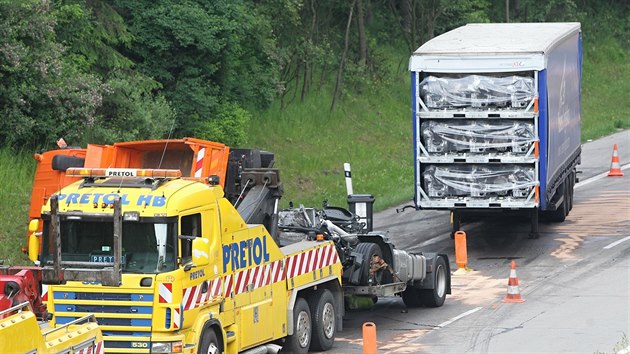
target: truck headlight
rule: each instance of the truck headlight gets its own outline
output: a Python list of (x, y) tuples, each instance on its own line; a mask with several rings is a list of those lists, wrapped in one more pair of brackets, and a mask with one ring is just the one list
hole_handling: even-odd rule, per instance
[(176, 342), (152, 342), (151, 348), (151, 352), (154, 353), (181, 353), (182, 351), (182, 343), (183, 342), (180, 341)]

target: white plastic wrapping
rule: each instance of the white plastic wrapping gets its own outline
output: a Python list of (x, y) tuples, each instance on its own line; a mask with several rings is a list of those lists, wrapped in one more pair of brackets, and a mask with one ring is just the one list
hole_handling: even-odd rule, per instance
[(438, 109), (461, 108), (469, 107), (475, 109), (504, 108), (521, 109), (526, 107), (535, 96), (534, 88), (534, 81), (532, 77), (515, 75), (501, 76), (479, 75), (447, 76), (439, 77), (428, 75), (420, 84), (420, 96), (428, 109)]
[(471, 120), (461, 120), (457, 121), (424, 121), (421, 125), (422, 143), (429, 153), (460, 153), (464, 152), (477, 153), (486, 153), (491, 152), (502, 153), (525, 154), (535, 140), (534, 125), (526, 122), (505, 120), (489, 122), (485, 120), (481, 121)]
[(469, 165), (449, 164), (447, 165), (428, 165), (423, 173), (425, 193), (431, 198), (466, 197), (476, 197), (481, 198), (494, 196), (499, 197), (527, 198), (536, 183), (534, 167), (530, 167), (510, 164), (506, 165)]

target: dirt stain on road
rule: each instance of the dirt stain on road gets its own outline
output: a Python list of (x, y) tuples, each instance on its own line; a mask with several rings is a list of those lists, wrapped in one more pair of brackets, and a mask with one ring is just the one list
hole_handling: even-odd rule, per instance
[(449, 297), (450, 301), (458, 301), (464, 304), (477, 306), (482, 305), (487, 305), (489, 299), (499, 298), (506, 293), (507, 281), (507, 277), (504, 279), (498, 279), (484, 274), (478, 271), (473, 271), (465, 275), (459, 276), (453, 276), (451, 281), (452, 283), (453, 294)]
[(564, 223), (554, 227), (554, 231), (566, 236), (555, 239), (561, 243), (559, 247), (551, 252), (551, 256), (555, 257), (562, 260), (571, 260), (575, 259), (575, 251), (584, 241), (588, 237), (616, 236), (623, 237), (630, 235), (630, 194), (630, 190), (619, 190), (609, 191), (595, 197), (589, 198), (576, 204)]

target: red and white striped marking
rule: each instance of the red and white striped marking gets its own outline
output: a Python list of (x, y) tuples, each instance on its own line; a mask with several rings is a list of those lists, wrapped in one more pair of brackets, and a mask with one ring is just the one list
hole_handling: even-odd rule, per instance
[(271, 279), (271, 283), (274, 283), (282, 281), (286, 278), (285, 275), (285, 271), (284, 273), (285, 268), (282, 265), (282, 261), (276, 261), (271, 264), (271, 275), (270, 273)]
[(89, 345), (75, 352), (78, 354), (92, 354), (94, 353), (93, 348), (94, 350), (94, 345)]
[(172, 324), (172, 328), (177, 329), (179, 329), (181, 319), (180, 316), (181, 316), (180, 309), (174, 308), (173, 309)]
[(242, 270), (235, 273), (226, 275), (224, 279), (224, 297), (230, 297), (232, 294), (237, 295), (247, 291), (248, 285), (253, 285), (253, 289), (283, 281), (287, 278), (291, 278), (329, 266), (339, 261), (338, 255), (334, 245), (328, 245), (296, 254), (286, 258), (286, 268), (281, 260), (249, 269)]
[(196, 160), (194, 177), (201, 177), (202, 175), (202, 171), (203, 163), (205, 152), (205, 147), (199, 149)]
[(317, 248), (290, 256), (288, 260), (287, 271), (286, 273), (288, 278), (296, 277), (309, 272), (329, 266), (339, 261), (336, 250), (333, 245), (328, 245), (326, 246)]
[(171, 303), (172, 301), (172, 283), (160, 283), (159, 286), (159, 303)]
[(221, 295), (221, 288), (222, 278), (217, 278), (210, 281), (205, 281), (207, 284), (207, 290), (204, 294), (202, 291), (203, 283), (194, 286), (183, 290), (183, 298), (182, 302), (184, 311), (189, 310), (198, 307), (204, 304), (213, 298)]
[(42, 284), (42, 294), (41, 298), (43, 302), (47, 302), (48, 300), (48, 285), (44, 284)]
[(230, 297), (232, 294), (237, 295), (246, 292), (249, 285), (253, 286), (252, 290), (284, 280), (284, 271), (280, 260), (269, 264), (264, 264), (250, 269), (246, 269), (226, 276), (224, 282), (224, 297)]
[(224, 285), (225, 283), (224, 293), (224, 297), (227, 298), (231, 296), (233, 287), (233, 278), (232, 274), (230, 274), (225, 277)]
[(182, 301), (183, 309), (184, 311), (189, 310), (193, 308), (195, 304), (195, 300), (199, 295), (201, 292), (201, 286), (192, 286), (194, 287), (184, 289), (183, 292), (183, 296)]
[(78, 354), (103, 354), (104, 352), (104, 348), (103, 341), (98, 341), (100, 342), (93, 343), (75, 352)]

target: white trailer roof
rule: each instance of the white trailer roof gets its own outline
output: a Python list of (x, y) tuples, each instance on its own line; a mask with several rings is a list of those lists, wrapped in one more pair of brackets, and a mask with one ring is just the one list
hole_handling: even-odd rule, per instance
[(450, 53), (463, 54), (468, 53), (472, 54), (479, 53), (527, 53), (546, 52), (552, 49), (559, 42), (566, 37), (580, 31), (580, 23), (493, 23), (491, 24), (469, 24), (445, 33), (427, 42), (415, 51), (414, 54), (445, 54)]
[(546, 54), (568, 37), (576, 35), (580, 30), (580, 23), (491, 23), (468, 24), (445, 33), (430, 40), (417, 49), (410, 58), (410, 71), (426, 71), (435, 70), (443, 72), (456, 72), (460, 70), (481, 71), (541, 70), (545, 64)]

